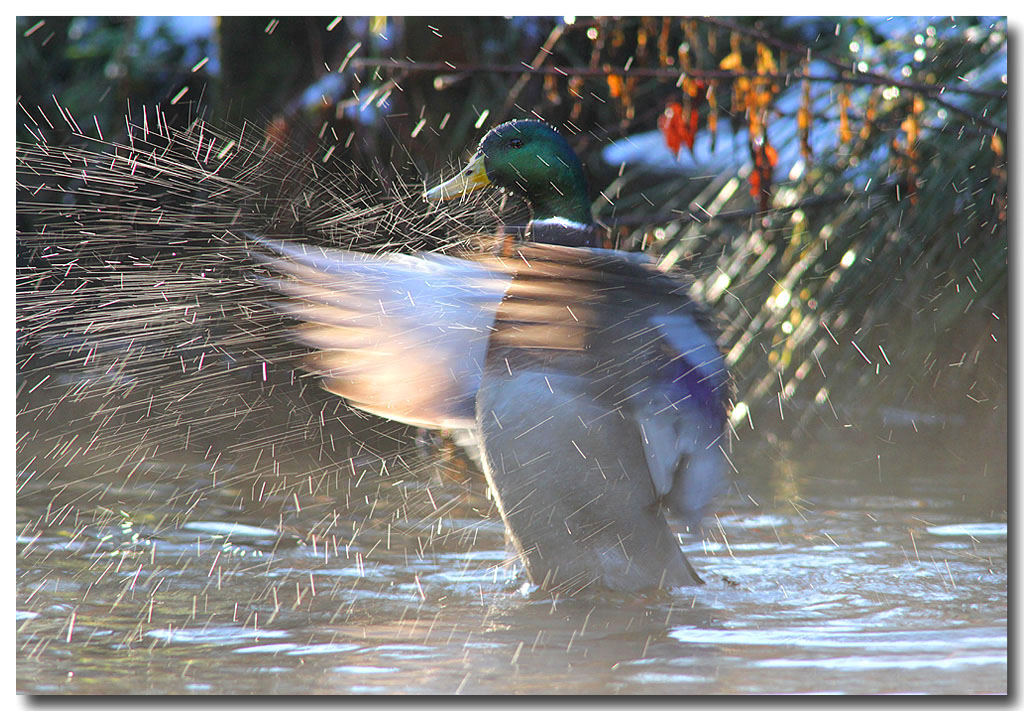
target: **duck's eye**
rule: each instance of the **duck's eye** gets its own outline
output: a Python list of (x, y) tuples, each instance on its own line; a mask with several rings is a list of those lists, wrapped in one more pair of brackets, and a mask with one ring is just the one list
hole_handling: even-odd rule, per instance
[(520, 148), (524, 145), (524, 141), (520, 138), (511, 138), (509, 141), (509, 146), (516, 149)]

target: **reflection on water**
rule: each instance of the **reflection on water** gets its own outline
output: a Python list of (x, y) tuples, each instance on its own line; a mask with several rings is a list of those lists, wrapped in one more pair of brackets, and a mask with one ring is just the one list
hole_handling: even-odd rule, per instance
[(532, 595), (507, 557), (501, 523), (474, 474), (422, 456), (412, 444), (396, 444), (390, 457), (344, 460), (344, 474), (321, 472), (315, 480), (294, 460), (294, 487), (255, 497), (252, 478), (221, 474), (216, 484), (205, 461), (155, 456), (126, 479), (115, 461), (97, 474), (38, 468), (27, 449), (19, 454), (18, 541), (18, 689), (38, 693), (774, 693), (857, 692), (1005, 693), (1007, 586), (1005, 471), (951, 453), (936, 439), (901, 445), (837, 438), (785, 454), (749, 445), (736, 449), (737, 482), (709, 520), (701, 540), (683, 535), (683, 546), (708, 585), (649, 597), (597, 594), (569, 600)]

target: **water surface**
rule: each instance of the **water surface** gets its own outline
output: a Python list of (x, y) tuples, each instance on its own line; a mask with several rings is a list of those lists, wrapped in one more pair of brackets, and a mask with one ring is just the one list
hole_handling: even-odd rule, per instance
[(522, 572), (508, 564), (503, 528), (477, 474), (457, 457), (396, 438), (391, 451), (328, 462), (295, 458), (275, 463), (276, 476), (300, 483), (278, 488), (238, 466), (198, 455), (158, 453), (139, 466), (117, 462), (86, 470), (33, 458), (27, 443), (19, 454), (17, 626), (18, 690), (30, 693), (290, 694), (379, 693), (496, 694), (1005, 693), (1007, 686), (1006, 471), (953, 448), (956, 437), (923, 433), (899, 443), (838, 430), (811, 445), (780, 447), (747, 435), (735, 448), (736, 483), (718, 503), (700, 540), (680, 531), (685, 551), (708, 584), (654, 596), (597, 594), (558, 600), (524, 589)]

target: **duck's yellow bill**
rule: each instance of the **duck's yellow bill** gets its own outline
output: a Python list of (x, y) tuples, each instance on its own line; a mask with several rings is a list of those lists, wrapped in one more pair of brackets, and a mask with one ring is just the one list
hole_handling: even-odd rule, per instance
[(423, 197), (430, 201), (439, 201), (450, 200), (491, 185), (486, 173), (483, 154), (479, 152), (456, 176), (426, 192)]

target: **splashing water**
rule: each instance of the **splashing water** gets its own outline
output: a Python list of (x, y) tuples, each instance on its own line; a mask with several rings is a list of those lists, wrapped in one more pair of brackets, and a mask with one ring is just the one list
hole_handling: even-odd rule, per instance
[[(298, 352), (255, 277), (243, 234), (270, 234), (362, 250), (454, 249), (480, 233), (495, 210), (494, 199), (432, 213), (420, 198), (424, 182), (403, 181), (394, 166), (363, 169), (339, 151), (304, 152), (248, 124), (236, 129), (216, 129), (199, 118), (183, 128), (170, 128), (160, 113), (144, 110), (140, 121), (126, 123), (127, 137), (120, 141), (65, 136), (39, 127), (35, 144), (18, 145), (18, 282), (19, 460), (23, 478), (60, 482), (67, 467), (91, 469), (74, 484), (118, 472), (124, 486), (155, 461), (182, 451), (200, 452), (209, 466), (207, 486), (245, 483), (254, 498), (292, 496), (294, 506), (340, 468), (354, 470), (353, 449), (370, 462), (380, 442), (402, 441), (414, 448), (414, 431), (351, 411), (341, 400), (325, 394), (298, 369)], [(300, 483), (280, 475), (281, 463), (304, 458), (309, 469)], [(27, 114), (37, 127), (47, 118), (41, 109)], [(88, 494), (102, 500), (103, 487)]]

